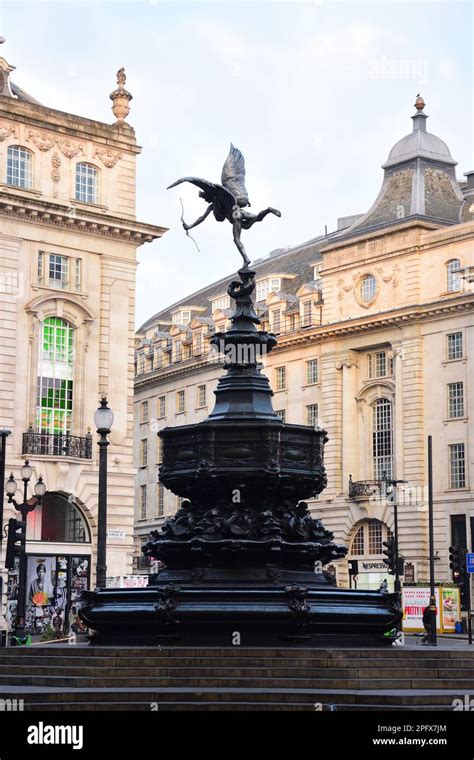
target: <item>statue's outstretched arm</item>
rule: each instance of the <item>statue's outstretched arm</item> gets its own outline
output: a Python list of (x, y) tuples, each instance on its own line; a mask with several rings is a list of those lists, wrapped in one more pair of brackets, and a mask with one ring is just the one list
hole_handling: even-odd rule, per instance
[(183, 221), (183, 228), (187, 231), (197, 226), (203, 222), (207, 217), (209, 215), (213, 208), (213, 203), (210, 203), (203, 215), (196, 219), (192, 224), (188, 225)]

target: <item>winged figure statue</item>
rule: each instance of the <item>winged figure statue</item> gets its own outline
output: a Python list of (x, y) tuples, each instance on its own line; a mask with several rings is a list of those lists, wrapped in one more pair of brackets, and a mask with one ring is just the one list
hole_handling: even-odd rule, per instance
[(189, 182), (200, 188), (199, 197), (203, 198), (209, 205), (203, 214), (191, 224), (182, 223), (186, 232), (202, 223), (212, 211), (216, 220), (221, 222), (227, 219), (232, 225), (234, 242), (242, 256), (244, 261), (244, 267), (248, 267), (250, 261), (246, 254), (241, 238), (241, 229), (249, 229), (256, 222), (261, 222), (269, 213), (281, 217), (281, 212), (275, 208), (269, 207), (256, 214), (251, 213), (244, 208), (251, 205), (250, 203), (245, 183), (245, 160), (240, 150), (231, 144), (229, 153), (222, 169), (221, 184), (216, 184), (197, 177), (184, 177), (171, 184), (167, 189), (174, 187), (184, 182)]

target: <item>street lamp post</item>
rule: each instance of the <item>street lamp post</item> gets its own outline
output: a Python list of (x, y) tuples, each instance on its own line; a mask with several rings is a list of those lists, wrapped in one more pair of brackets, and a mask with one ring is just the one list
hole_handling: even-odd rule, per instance
[(34, 496), (28, 499), (28, 486), (33, 471), (27, 459), (20, 471), (21, 478), (23, 482), (23, 499), (22, 503), (18, 503), (14, 497), (18, 487), (12, 472), (7, 482), (5, 488), (8, 498), (8, 503), (13, 504), (16, 509), (21, 513), (21, 517), (24, 524), (22, 530), (24, 541), (20, 553), (20, 557), (18, 587), (18, 595), (16, 619), (13, 635), (20, 643), (25, 639), (26, 604), (27, 565), (26, 546), (27, 522), (28, 514), (35, 509), (37, 505), (41, 504), (43, 498), (46, 492), (46, 487), (40, 475), (34, 487)]
[(107, 436), (111, 431), (114, 418), (113, 412), (108, 406), (106, 396), (102, 396), (100, 404), (94, 415), (94, 420), (99, 438), (98, 444), (99, 448), (99, 482), (98, 505), (98, 527), (97, 550), (96, 579), (96, 584), (97, 588), (106, 587), (106, 551), (107, 529), (107, 448), (109, 444)]
[(0, 501), (0, 548), (3, 536), (3, 516), (4, 494), (5, 469), (6, 461), (6, 439), (11, 433), (11, 431), (7, 429), (0, 429), (0, 437), (1, 441), (0, 448), (0, 475), (1, 493), (2, 495)]

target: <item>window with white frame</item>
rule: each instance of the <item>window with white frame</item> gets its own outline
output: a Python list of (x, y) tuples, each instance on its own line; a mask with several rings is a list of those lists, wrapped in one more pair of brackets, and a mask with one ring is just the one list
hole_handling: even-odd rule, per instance
[(281, 278), (267, 278), (257, 281), (256, 286), (256, 301), (264, 301), (270, 292), (279, 292), (281, 285)]
[(146, 467), (148, 462), (148, 442), (146, 438), (140, 440), (140, 467)]
[(317, 427), (318, 423), (318, 404), (311, 404), (306, 406), (306, 425), (313, 427)]
[(7, 156), (7, 178), (6, 183), (9, 185), (26, 189), (32, 189), (32, 152), (20, 145), (13, 145), (8, 147)]
[(313, 322), (313, 304), (312, 300), (309, 300), (302, 303), (301, 327), (305, 327), (312, 326)]
[(148, 422), (149, 418), (149, 404), (148, 400), (144, 400), (146, 401), (141, 402), (141, 423), (145, 423)]
[(281, 418), (282, 422), (286, 423), (286, 410), (284, 409), (280, 409), (282, 410), (275, 410), (275, 413)]
[(80, 291), (81, 287), (81, 274), (82, 262), (80, 258), (73, 258), (43, 251), (39, 251), (37, 262), (37, 277), (38, 285), (58, 289), (67, 289), (76, 291)]
[(449, 445), (449, 475), (450, 473), (449, 486), (452, 489), (456, 489), (465, 488), (466, 484), (465, 467), (465, 448), (464, 443), (458, 443)]
[(158, 418), (162, 418), (166, 416), (166, 396), (162, 396), (158, 397)]
[(147, 485), (140, 485), (140, 519), (147, 519)]
[(227, 296), (222, 296), (211, 301), (212, 312), (219, 310), (225, 310), (230, 308), (230, 295), (225, 295)]
[(459, 273), (461, 267), (461, 263), (459, 259), (453, 259), (448, 261), (446, 267), (447, 288), (447, 292), (458, 292), (461, 288), (461, 279)]
[(456, 332), (447, 335), (447, 355), (448, 361), (456, 360), (463, 358), (463, 337), (462, 332)]
[(306, 384), (314, 384), (318, 383), (318, 359), (312, 359), (306, 362)]
[(193, 349), (194, 355), (198, 356), (202, 354), (203, 350), (203, 340), (202, 331), (198, 331), (193, 337)]
[(197, 386), (197, 406), (198, 408), (205, 407), (207, 402), (207, 400), (206, 385), (205, 384)]
[(178, 324), (187, 325), (191, 320), (191, 310), (182, 310), (177, 312), (172, 315), (172, 324)]
[(369, 303), (375, 298), (377, 290), (377, 285), (375, 277), (371, 274), (366, 274), (363, 278), (360, 285), (360, 294), (361, 300), (365, 303)]
[(365, 551), (364, 536), (364, 525), (361, 525), (358, 529), (353, 539), (352, 546), (351, 544), (350, 554), (357, 556), (364, 555)]
[(145, 355), (144, 351), (140, 351), (137, 356), (137, 374), (143, 374), (145, 370)]
[(369, 555), (375, 555), (382, 554), (383, 543), (382, 542), (382, 523), (377, 520), (370, 520), (368, 525), (369, 545)]
[(392, 404), (390, 399), (382, 398), (377, 400), (373, 406), (372, 458), (373, 460), (373, 478), (378, 481), (382, 479), (385, 474), (388, 479), (393, 478), (393, 437)]
[(320, 280), (321, 278), (322, 264), (318, 264), (313, 266), (313, 279), (316, 281)]
[(164, 512), (164, 487), (162, 483), (158, 482), (157, 485), (157, 516), (159, 517), (163, 516)]
[(178, 390), (176, 394), (176, 413), (184, 413), (185, 411), (185, 391), (183, 390)]
[(452, 419), (452, 418), (464, 417), (464, 399), (463, 382), (448, 383), (448, 417)]
[(286, 366), (282, 366), (275, 369), (275, 387), (276, 391), (286, 390)]
[(38, 354), (36, 428), (38, 432), (53, 434), (64, 434), (71, 431), (73, 402), (74, 342), (74, 331), (72, 326), (62, 318), (56, 317), (49, 317), (42, 321)]
[(162, 438), (158, 436), (157, 439), (157, 463), (158, 465), (162, 463), (163, 459), (163, 442)]
[(182, 355), (182, 343), (180, 339), (177, 339), (173, 341), (173, 362), (177, 362), (181, 361)]
[(387, 356), (387, 352), (382, 351), (371, 354), (368, 354), (367, 358), (368, 364), (368, 375), (369, 379), (389, 376), (393, 375), (393, 358)]
[(99, 170), (92, 164), (81, 162), (76, 165), (75, 190), (75, 199), (83, 202), (97, 204), (98, 198)]
[(271, 311), (272, 317), (272, 329), (273, 333), (277, 334), (280, 333), (281, 329), (281, 311), (280, 309), (276, 309)]

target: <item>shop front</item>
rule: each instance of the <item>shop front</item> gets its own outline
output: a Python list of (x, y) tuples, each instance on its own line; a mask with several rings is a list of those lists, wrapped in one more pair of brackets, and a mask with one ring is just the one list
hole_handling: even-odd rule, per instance
[[(78, 616), (81, 592), (90, 588), (92, 547), (89, 527), (83, 513), (71, 497), (60, 493), (46, 493), (42, 505), (29, 514), (27, 537), (26, 616), (25, 623), (27, 632), (33, 637), (45, 640), (59, 639), (71, 632), (81, 633), (85, 630)], [(12, 629), (17, 606), (19, 578), (18, 561), (15, 569), (8, 574), (6, 622), (8, 630)]]

